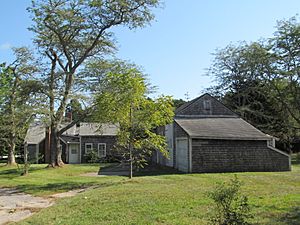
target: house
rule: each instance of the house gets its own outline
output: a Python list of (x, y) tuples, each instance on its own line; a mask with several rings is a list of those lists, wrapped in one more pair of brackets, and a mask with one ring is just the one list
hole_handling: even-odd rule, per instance
[(289, 171), (291, 168), (289, 155), (275, 148), (275, 141), (273, 137), (265, 134), (241, 118), (235, 113), (229, 109), (216, 99), (208, 94), (205, 94), (184, 104), (175, 111), (174, 123), (164, 126), (163, 133), (166, 137), (168, 143), (169, 159), (167, 159), (158, 152), (155, 158), (156, 162), (160, 164), (172, 167), (184, 172), (231, 172), (254, 171)]
[[(116, 137), (118, 129), (116, 125), (107, 124), (91, 123), (81, 123), (70, 128), (62, 134), (60, 141), (62, 149), (62, 157), (64, 162), (69, 163), (82, 163), (86, 162), (85, 156), (89, 151), (96, 150), (98, 153), (99, 157), (105, 157), (111, 154), (111, 151), (116, 142)], [(43, 163), (49, 163), (50, 159), (50, 137), (49, 128), (45, 124), (40, 122), (37, 122), (30, 125), (25, 138), (25, 142), (27, 145), (28, 153), (28, 157), (31, 161)], [(61, 125), (61, 128), (66, 126), (67, 123)]]

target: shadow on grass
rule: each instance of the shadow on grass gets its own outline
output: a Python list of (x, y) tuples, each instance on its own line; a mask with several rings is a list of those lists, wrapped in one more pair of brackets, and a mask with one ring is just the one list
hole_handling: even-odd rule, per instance
[[(10, 169), (11, 168), (7, 167), (8, 168), (2, 171), (0, 171), (0, 176), (10, 174), (20, 175), (23, 172), (22, 169), (23, 171), (22, 167), (14, 167)], [(42, 170), (46, 169), (44, 168), (46, 167), (31, 167), (29, 170), (29, 172), (37, 171)], [(3, 166), (2, 168), (4, 168)]]
[(300, 207), (294, 207), (289, 210), (289, 212), (283, 214), (278, 217), (272, 218), (271, 221), (273, 223), (277, 223), (289, 225), (299, 225), (300, 223)]
[(139, 171), (135, 171), (134, 174), (136, 176), (154, 176), (165, 175), (169, 175), (184, 174), (184, 173), (177, 170), (171, 167), (164, 166), (156, 164), (152, 164), (154, 165), (150, 165), (144, 168)]
[(91, 186), (95, 184), (94, 182), (83, 183), (69, 182), (65, 182), (61, 183), (50, 183), (43, 185), (33, 185), (29, 184), (19, 185), (16, 186), (17, 189), (23, 192), (30, 193), (48, 192), (52, 192), (54, 193), (64, 191), (69, 191), (69, 190), (85, 188)]
[[(181, 174), (183, 173), (173, 168), (156, 164), (153, 164), (146, 167), (139, 170), (140, 171), (135, 171), (133, 172), (133, 176), (137, 177), (144, 176), (151, 176), (168, 175)], [(128, 176), (129, 172), (129, 166), (127, 163), (126, 165), (122, 164), (115, 164), (102, 168), (101, 166), (99, 175), (111, 175)]]
[(29, 185), (31, 184), (18, 185), (15, 187), (18, 191), (27, 193), (31, 194), (44, 193), (42, 192), (53, 193), (65, 192), (70, 191), (76, 189), (82, 189), (90, 187), (99, 188), (103, 187), (107, 187), (117, 185), (122, 183), (121, 181), (119, 182), (110, 182), (100, 183), (100, 184), (96, 182), (89, 182), (83, 183), (71, 182), (51, 183), (43, 185)]

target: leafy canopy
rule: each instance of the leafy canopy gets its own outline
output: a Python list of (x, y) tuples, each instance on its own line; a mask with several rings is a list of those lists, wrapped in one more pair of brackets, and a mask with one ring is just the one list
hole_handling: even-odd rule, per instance
[(149, 87), (146, 82), (145, 76), (136, 68), (122, 70), (122, 73), (111, 73), (105, 78), (101, 84), (101, 92), (96, 96), (97, 108), (96, 118), (98, 121), (119, 124), (120, 129), (118, 135), (118, 149), (123, 151), (124, 157), (128, 159), (130, 144), (133, 148), (133, 160), (136, 166), (138, 167), (143, 165), (154, 150), (160, 151), (165, 155), (167, 155), (165, 138), (155, 132), (156, 128), (172, 122), (173, 114), (173, 102), (170, 96), (162, 96), (153, 100), (147, 97)]

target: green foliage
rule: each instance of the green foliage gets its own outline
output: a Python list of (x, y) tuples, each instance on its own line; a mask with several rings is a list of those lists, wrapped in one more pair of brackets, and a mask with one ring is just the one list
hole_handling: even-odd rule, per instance
[(300, 120), (299, 102), (300, 94), (300, 61), (299, 57), (300, 23), (298, 19), (294, 17), (292, 19), (279, 21), (273, 37), (257, 42), (247, 43), (243, 42), (238, 45), (230, 45), (216, 52), (214, 61), (208, 73), (216, 78), (217, 85), (209, 90), (215, 95), (219, 97), (222, 101), (232, 109), (237, 112), (245, 119), (265, 132), (280, 138), (288, 146), (291, 139), (295, 136), (299, 136)]
[(248, 198), (240, 193), (241, 183), (238, 179), (236, 175), (235, 175), (234, 179), (231, 179), (229, 184), (223, 183), (218, 184), (213, 191), (209, 192), (208, 196), (214, 201), (215, 206), (213, 215), (210, 219), (212, 224), (221, 225), (244, 225), (249, 224), (248, 219), (251, 218), (250, 207), (248, 202)]
[(174, 108), (177, 109), (178, 108), (185, 103), (186, 103), (186, 101), (182, 99), (173, 99)]
[[(79, 98), (88, 102), (93, 87), (90, 83), (93, 78), (83, 73), (84, 64), (87, 60), (102, 59), (112, 56), (116, 49), (115, 42), (114, 32), (113, 28), (120, 26), (126, 27), (132, 29), (143, 27), (151, 22), (155, 18), (152, 9), (160, 5), (160, 0), (120, 0), (116, 1), (106, 0), (82, 0), (78, 1), (60, 0), (33, 0), (31, 6), (27, 9), (31, 13), (33, 22), (30, 28), (35, 34), (34, 41), (38, 50), (44, 55), (43, 59), (44, 69), (43, 78), (45, 82), (45, 94), (49, 100), (49, 113), (52, 139), (59, 143), (59, 138), (63, 130), (58, 131), (58, 128), (62, 121), (68, 102), (70, 98)], [(50, 161), (52, 167), (63, 165), (61, 154), (60, 147), (50, 143), (50, 148), (52, 153)], [(89, 114), (92, 106), (85, 109), (82, 117)]]
[(7, 67), (5, 63), (1, 64), (0, 65), (0, 110), (3, 109), (3, 103), (4, 103), (6, 98), (9, 93), (10, 86), (13, 78), (12, 71)]
[(300, 152), (299, 152), (295, 154), (295, 163), (300, 164)]
[(156, 128), (172, 122), (173, 114), (173, 107), (171, 98), (167, 96), (162, 96), (154, 100), (147, 98), (147, 94), (149, 91), (149, 87), (143, 74), (136, 68), (132, 68), (128, 69), (120, 68), (120, 73), (109, 73), (103, 80), (101, 84), (101, 89), (96, 98), (97, 109), (95, 115), (95, 119), (100, 122), (108, 123), (119, 124), (118, 140), (118, 144), (117, 148), (120, 154), (122, 154), (125, 160), (133, 161), (136, 167), (143, 167), (146, 163), (152, 152), (156, 150), (161, 152), (165, 155), (167, 155), (165, 138), (155, 133)]
[(15, 148), (20, 146), (25, 136), (27, 128), (37, 109), (39, 104), (38, 98), (41, 84), (35, 76), (38, 71), (36, 63), (32, 55), (31, 51), (24, 47), (22, 48), (14, 48), (15, 61), (10, 65), (2, 64), (0, 68), (0, 85), (1, 83), (0, 92), (0, 146), (5, 147), (8, 151), (8, 163), (15, 163), (14, 161)]
[(78, 99), (71, 99), (69, 104), (67, 104), (66, 111), (66, 115), (66, 116), (70, 116), (68, 115), (67, 114), (71, 113), (71, 119), (75, 121), (85, 122), (85, 120), (80, 118), (84, 117), (83, 116), (85, 112), (84, 111), (81, 104)]
[(88, 153), (84, 154), (84, 159), (85, 157), (86, 162), (91, 163), (99, 163), (100, 159), (99, 154), (98, 156), (98, 151), (93, 149), (94, 150), (89, 151)]

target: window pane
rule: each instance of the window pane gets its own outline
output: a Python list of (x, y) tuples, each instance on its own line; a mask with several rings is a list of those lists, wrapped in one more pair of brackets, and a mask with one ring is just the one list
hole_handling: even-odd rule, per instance
[(106, 155), (106, 144), (104, 143), (99, 143), (98, 146), (98, 151), (99, 157), (105, 157)]
[(90, 152), (92, 150), (93, 146), (92, 144), (87, 144), (86, 143), (85, 148), (86, 153)]

